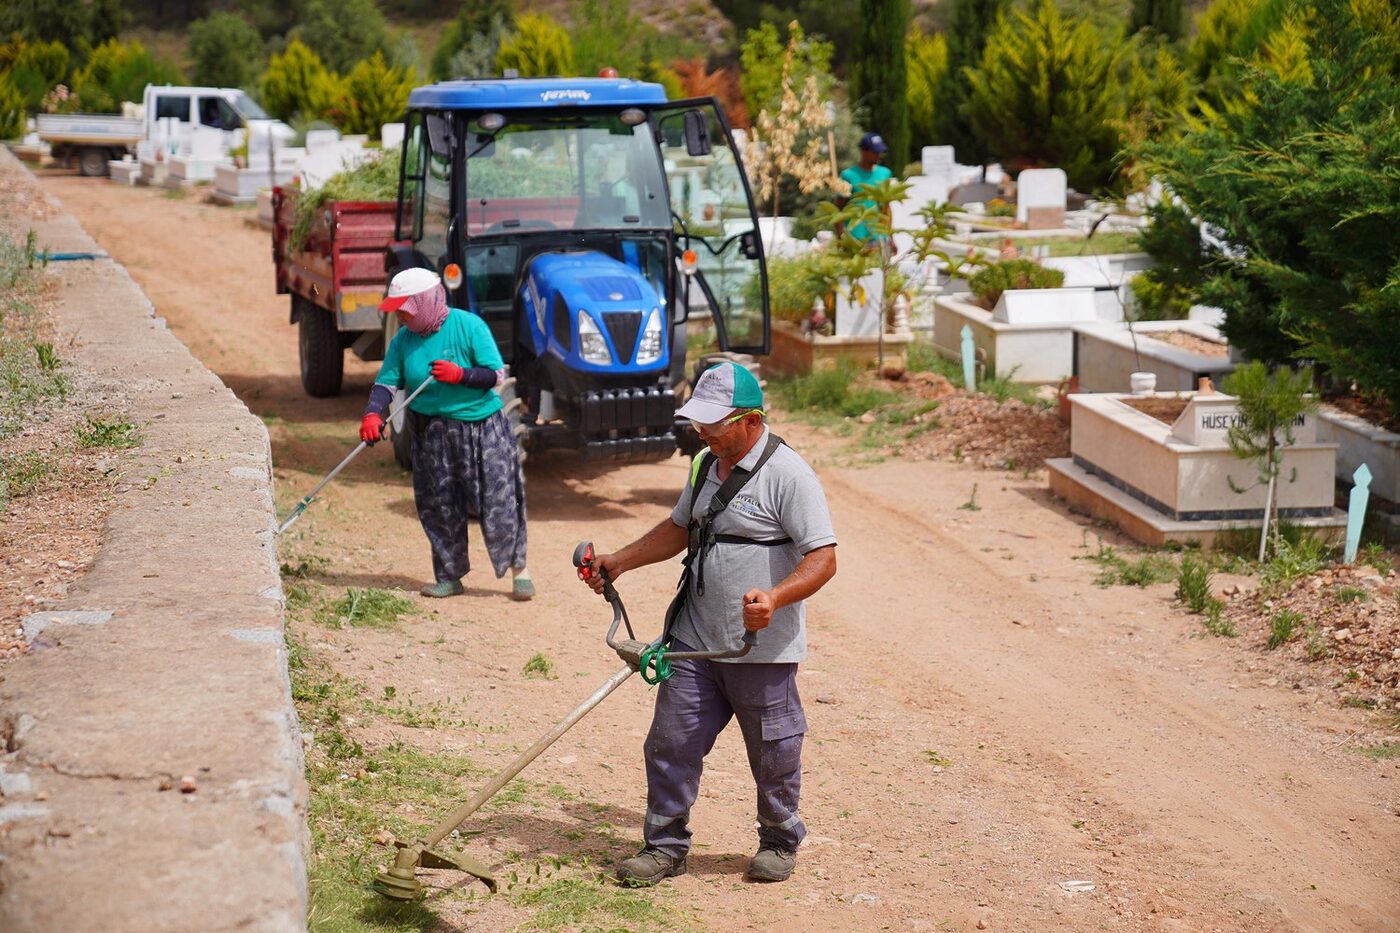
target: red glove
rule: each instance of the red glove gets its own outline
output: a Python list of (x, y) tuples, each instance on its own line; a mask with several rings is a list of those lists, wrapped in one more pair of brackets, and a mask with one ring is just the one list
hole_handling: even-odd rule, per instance
[(371, 412), (364, 415), (361, 423), (360, 434), (361, 440), (371, 446), (378, 441), (382, 439), (383, 419), (379, 414)]
[(438, 382), (457, 384), (462, 382), (465, 374), (463, 368), (449, 361), (440, 359), (432, 362), (431, 367), (431, 375)]

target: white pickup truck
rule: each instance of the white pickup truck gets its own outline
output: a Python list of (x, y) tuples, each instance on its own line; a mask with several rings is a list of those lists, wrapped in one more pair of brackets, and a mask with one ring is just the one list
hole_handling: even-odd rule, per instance
[(36, 120), (38, 137), (47, 144), (54, 159), (69, 165), (76, 161), (81, 174), (91, 176), (107, 175), (108, 161), (136, 151), (140, 142), (154, 139), (163, 120), (173, 119), (185, 130), (198, 126), (224, 131), (226, 148), (234, 147), (242, 133), (260, 126), (280, 144), (286, 145), (295, 132), (283, 122), (271, 119), (245, 92), (235, 88), (220, 88), (148, 85), (144, 90), (140, 117), (134, 118), (105, 114), (40, 114)]

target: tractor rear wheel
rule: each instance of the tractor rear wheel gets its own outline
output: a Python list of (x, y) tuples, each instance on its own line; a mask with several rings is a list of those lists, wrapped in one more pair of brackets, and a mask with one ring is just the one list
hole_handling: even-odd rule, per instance
[(301, 380), (306, 393), (313, 397), (332, 397), (340, 393), (343, 376), (343, 350), (335, 322), (329, 311), (315, 305), (298, 295), (292, 298), (299, 326), (299, 351)]
[(508, 420), (511, 432), (517, 442), (519, 459), (522, 464), (527, 460), (526, 440), (529, 430), (523, 422), (522, 414), (524, 402), (516, 393), (517, 379), (511, 375), (500, 386), (499, 393), (503, 403), (502, 409)]

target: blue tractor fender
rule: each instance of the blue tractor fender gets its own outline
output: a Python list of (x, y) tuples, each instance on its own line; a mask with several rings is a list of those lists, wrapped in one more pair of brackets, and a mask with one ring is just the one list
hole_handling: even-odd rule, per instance
[[(550, 358), (581, 374), (635, 375), (663, 371), (669, 366), (671, 350), (666, 305), (654, 285), (634, 268), (598, 251), (545, 252), (531, 259), (521, 283), (519, 305), (523, 317), (521, 333), (528, 332), (532, 350), (537, 358)], [(600, 357), (598, 335), (607, 351), (605, 360)]]

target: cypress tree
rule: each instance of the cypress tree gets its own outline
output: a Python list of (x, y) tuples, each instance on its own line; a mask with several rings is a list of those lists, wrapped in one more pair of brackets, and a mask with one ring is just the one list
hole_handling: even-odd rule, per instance
[(966, 70), (979, 67), (988, 34), (1001, 14), (1010, 7), (1008, 0), (954, 0), (951, 22), (947, 34), (947, 68), (935, 115), (938, 138), (928, 142), (955, 146), (957, 160), (964, 165), (986, 164), (994, 157), (990, 145), (973, 127), (967, 109), (970, 87)]
[(907, 89), (908, 81), (905, 42), (911, 16), (911, 0), (861, 0), (861, 19), (859, 41), (850, 67), (854, 97), (868, 111), (870, 128), (881, 134), (889, 147), (888, 166), (897, 175), (901, 175), (910, 155)]
[(1129, 26), (1129, 34), (1135, 34), (1142, 30), (1148, 30), (1151, 34), (1162, 38), (1169, 42), (1175, 42), (1181, 39), (1184, 33), (1185, 20), (1182, 0), (1133, 0)]

